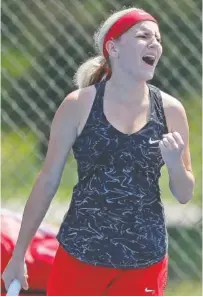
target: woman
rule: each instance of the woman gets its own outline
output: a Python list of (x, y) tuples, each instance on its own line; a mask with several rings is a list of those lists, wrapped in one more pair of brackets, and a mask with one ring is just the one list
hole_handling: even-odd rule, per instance
[(23, 287), (28, 288), (26, 272), (24, 268), (24, 257), (27, 247), (45, 215), (59, 185), (64, 166), (71, 147), (78, 164), (78, 174), (79, 180), (73, 191), (72, 202), (60, 228), (57, 238), (60, 244), (52, 269), (48, 286), (48, 295), (159, 295), (163, 295), (166, 284), (168, 260), (167, 251), (167, 236), (163, 206), (161, 202), (158, 182), (161, 168), (165, 162), (168, 170), (170, 190), (180, 203), (187, 203), (192, 197), (194, 185), (189, 148), (188, 124), (184, 108), (179, 101), (146, 82), (153, 78), (156, 66), (162, 54), (161, 38), (157, 21), (149, 14), (140, 9), (130, 8), (116, 13), (109, 17), (95, 36), (96, 45), (101, 55), (86, 62), (78, 69), (75, 78), (79, 88), (67, 96), (57, 111), (52, 124), (47, 155), (42, 169), (38, 176), (25, 208), (20, 233), (12, 258), (3, 275), (7, 289), (12, 279), (16, 278), (20, 280)]

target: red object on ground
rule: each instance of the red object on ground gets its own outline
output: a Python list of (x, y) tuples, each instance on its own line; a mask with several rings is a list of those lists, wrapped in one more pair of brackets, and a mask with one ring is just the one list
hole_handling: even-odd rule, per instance
[[(28, 272), (28, 276), (29, 290), (25, 291), (25, 295), (36, 295), (38, 291), (42, 296), (42, 293), (46, 294), (47, 281), (49, 277), (50, 270), (56, 251), (58, 247), (58, 243), (56, 239), (56, 232), (51, 229), (52, 228), (44, 226), (39, 228), (26, 254), (25, 258), (27, 266)], [(1, 210), (1, 273), (3, 272), (13, 252), (14, 247), (16, 242), (20, 227), (21, 223), (21, 217), (14, 213), (7, 210)], [(5, 289), (3, 281), (1, 279), (1, 295), (5, 295)]]

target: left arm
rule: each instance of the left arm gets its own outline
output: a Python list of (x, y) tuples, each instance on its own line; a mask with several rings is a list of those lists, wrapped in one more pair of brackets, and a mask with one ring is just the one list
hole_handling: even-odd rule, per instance
[(186, 114), (185, 110), (183, 106), (179, 101), (167, 94), (162, 92), (163, 104), (169, 133), (163, 136), (163, 138), (160, 142), (160, 147), (163, 159), (167, 167), (169, 176), (169, 186), (172, 193), (180, 203), (186, 203), (192, 199), (194, 188), (195, 181), (194, 176), (192, 170), (191, 160), (189, 146), (189, 128)]

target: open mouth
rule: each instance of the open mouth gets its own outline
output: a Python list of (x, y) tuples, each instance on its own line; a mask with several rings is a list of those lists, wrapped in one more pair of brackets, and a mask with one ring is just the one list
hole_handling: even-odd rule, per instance
[(156, 57), (152, 55), (147, 55), (143, 57), (142, 60), (147, 64), (151, 66), (153, 66), (155, 62)]

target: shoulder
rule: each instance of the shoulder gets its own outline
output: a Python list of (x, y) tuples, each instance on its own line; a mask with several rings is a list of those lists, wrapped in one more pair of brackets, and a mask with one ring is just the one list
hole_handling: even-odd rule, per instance
[(162, 98), (164, 110), (165, 108), (167, 111), (171, 111), (182, 112), (185, 110), (182, 103), (176, 98), (160, 90)]
[(84, 102), (82, 101), (86, 100), (94, 95), (95, 95), (96, 91), (94, 85), (92, 85), (81, 89), (77, 89), (68, 94), (65, 98), (62, 103), (65, 106), (75, 106), (75, 107), (79, 106)]
[(95, 96), (96, 90), (94, 86), (93, 85), (91, 86), (80, 89), (77, 89), (68, 94), (62, 102), (57, 111), (57, 113), (68, 113), (74, 117), (75, 117), (81, 113), (81, 110), (84, 105), (88, 103), (86, 102), (93, 100), (94, 96)]
[(162, 101), (163, 106), (165, 111), (169, 112), (173, 111), (184, 110), (184, 108), (181, 102), (176, 98), (161, 90), (157, 87), (153, 85), (149, 84), (148, 85), (149, 87), (151, 92), (158, 94), (158, 96)]
[(90, 109), (94, 100), (96, 92), (96, 89), (94, 85), (79, 89), (77, 89), (68, 94), (62, 102), (56, 112), (54, 119), (59, 122), (65, 127), (67, 128), (67, 124), (70, 127), (75, 127), (78, 132), (79, 127), (84, 120), (82, 118), (86, 118), (86, 114)]
[(169, 131), (172, 131), (177, 129), (177, 126), (187, 124), (187, 118), (185, 109), (182, 103), (176, 98), (160, 90), (163, 104), (164, 111), (168, 127)]

